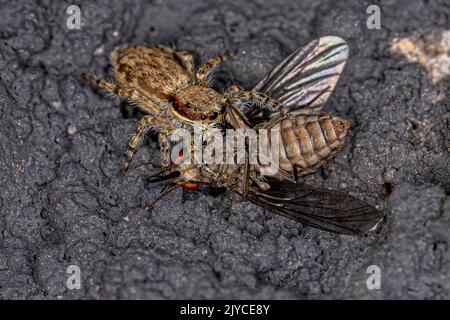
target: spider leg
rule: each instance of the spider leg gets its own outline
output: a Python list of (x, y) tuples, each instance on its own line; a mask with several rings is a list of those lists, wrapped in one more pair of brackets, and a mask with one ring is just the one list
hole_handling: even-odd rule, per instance
[(228, 53), (226, 54), (214, 57), (198, 68), (196, 75), (197, 83), (200, 85), (204, 86), (208, 86), (208, 74), (214, 66), (215, 66), (221, 62), (226, 60), (232, 57), (233, 55), (232, 53)]
[(185, 51), (177, 51), (176, 53), (179, 58), (183, 61), (184, 65), (188, 72), (191, 77), (194, 78), (195, 76), (195, 67), (193, 59), (193, 57), (189, 52)]
[(125, 98), (129, 97), (129, 94), (119, 87), (112, 83), (98, 78), (91, 74), (87, 74), (84, 77), (94, 85), (97, 86), (102, 89), (114, 94), (120, 97)]
[(235, 85), (234, 85), (225, 90), (224, 94), (230, 101), (235, 102), (239, 100), (245, 103), (245, 102), (256, 101), (259, 108), (265, 109), (271, 112), (280, 112), (283, 116), (294, 117), (294, 116), (289, 114), (289, 109), (282, 104), (263, 93), (255, 91), (249, 91)]
[(168, 167), (170, 162), (170, 150), (169, 133), (165, 131), (161, 131), (159, 135), (159, 141), (161, 149), (161, 157), (162, 166), (164, 167)]
[(142, 138), (146, 130), (150, 125), (157, 129), (162, 130), (166, 129), (170, 125), (167, 121), (160, 117), (151, 115), (145, 115), (140, 121), (135, 132), (129, 141), (128, 145), (128, 149), (126, 153), (127, 158), (122, 169), (127, 170), (130, 162), (139, 142)]

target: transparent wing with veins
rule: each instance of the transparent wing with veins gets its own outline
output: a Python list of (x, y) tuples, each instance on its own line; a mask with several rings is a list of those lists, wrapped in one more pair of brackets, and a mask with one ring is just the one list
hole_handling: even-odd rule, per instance
[[(343, 39), (335, 36), (327, 36), (314, 40), (303, 47), (298, 49), (292, 53), (279, 64), (274, 70), (258, 83), (253, 90), (261, 92), (275, 99), (286, 107), (291, 113), (296, 114), (302, 112), (315, 112), (319, 111), (334, 89), (347, 61), (349, 52), (349, 47)], [(251, 108), (246, 114), (247, 119), (253, 123), (263, 121), (268, 119), (272, 116), (265, 111), (258, 108)]]

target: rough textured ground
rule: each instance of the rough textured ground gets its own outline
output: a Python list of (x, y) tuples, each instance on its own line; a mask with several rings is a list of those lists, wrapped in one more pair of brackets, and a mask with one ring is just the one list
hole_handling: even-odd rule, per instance
[[(67, 5), (59, 1), (21, 1), (0, 1), (0, 209), (0, 298), (70, 299), (133, 298), (307, 298), (450, 298), (450, 200), (449, 157), (447, 148), (450, 77), (431, 85), (424, 68), (389, 50), (393, 37), (405, 37), (415, 31), (450, 28), (450, 7), (447, 1), (384, 1), (382, 5), (382, 30), (367, 30), (366, 23), (368, 2), (346, 1), (156, 1), (75, 1), (82, 9), (82, 30), (67, 30), (65, 22)], [(154, 44), (163, 43), (193, 51), (198, 63), (226, 50), (239, 49), (236, 58), (222, 66), (215, 82), (219, 88), (231, 82), (250, 88), (290, 51), (312, 39), (327, 34), (341, 35), (350, 43), (351, 58), (336, 90), (326, 107), (352, 120), (353, 130), (349, 143), (337, 157), (308, 179), (322, 186), (343, 190), (380, 206), (388, 215), (388, 222), (380, 232), (366, 237), (340, 236), (305, 227), (260, 209), (227, 192), (177, 191), (168, 196), (149, 212), (142, 207), (159, 192), (161, 186), (144, 186), (143, 177), (158, 169), (158, 151), (155, 137), (149, 137), (133, 161), (129, 173), (122, 172), (123, 152), (139, 116), (118, 100), (105, 99), (86, 83), (81, 74), (91, 71), (106, 77), (109, 52), (118, 45), (143, 43)], [(80, 290), (67, 290), (66, 285), (66, 268), (74, 264), (81, 268), (82, 286)], [(381, 290), (368, 290), (366, 268), (374, 263), (382, 269)]]

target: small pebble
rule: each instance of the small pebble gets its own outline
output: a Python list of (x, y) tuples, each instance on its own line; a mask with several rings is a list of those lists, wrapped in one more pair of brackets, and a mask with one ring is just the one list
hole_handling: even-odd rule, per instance
[(93, 54), (96, 56), (100, 56), (104, 54), (104, 48), (102, 44), (100, 47), (96, 48)]
[(74, 135), (77, 131), (76, 127), (72, 126), (69, 126), (67, 130), (67, 132), (70, 136)]

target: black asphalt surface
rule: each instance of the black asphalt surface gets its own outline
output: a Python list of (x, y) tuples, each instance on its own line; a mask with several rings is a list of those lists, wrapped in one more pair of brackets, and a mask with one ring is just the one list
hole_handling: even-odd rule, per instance
[[(385, 298), (424, 299), (450, 299), (450, 179), (448, 141), (450, 76), (433, 85), (422, 65), (409, 63), (405, 57), (390, 50), (394, 37), (406, 37), (412, 33), (450, 28), (450, 4), (446, 1), (382, 1), (381, 30), (369, 30), (366, 26), (368, 1), (118, 1), (20, 1), (0, 1), (0, 270), (0, 299), (114, 299), (118, 298), (179, 299), (193, 298), (296, 299), (336, 298), (375, 299)], [(313, 39), (325, 35), (339, 35), (349, 42), (351, 55), (341, 80), (324, 109), (352, 120), (352, 132), (345, 148), (331, 161), (306, 180), (319, 186), (345, 191), (380, 207), (387, 214), (387, 222), (379, 232), (368, 236), (354, 237), (332, 234), (307, 227), (265, 211), (229, 192), (204, 189), (197, 191), (177, 190), (160, 201), (152, 211), (143, 208), (161, 189), (162, 185), (145, 185), (143, 178), (159, 169), (159, 153), (156, 137), (150, 135), (137, 153), (128, 172), (121, 171), (127, 142), (141, 114), (117, 99), (107, 99), (84, 80), (83, 74), (90, 71), (106, 79), (109, 54), (116, 46), (131, 44), (166, 44), (193, 52), (198, 64), (217, 54), (237, 49), (236, 57), (220, 66), (214, 86), (221, 89), (234, 82), (250, 89), (291, 51)], [(72, 3), (81, 7), (81, 30), (69, 30), (66, 26), (66, 9)], [(369, 265), (378, 265), (381, 271), (381, 290), (369, 290), (366, 284)], [(69, 265), (78, 265), (81, 272), (81, 289), (69, 290), (66, 285)]]

